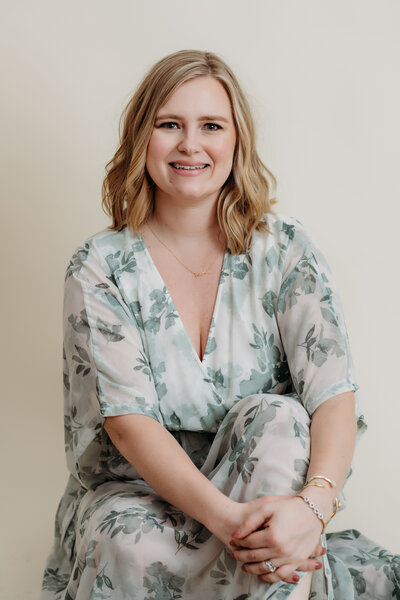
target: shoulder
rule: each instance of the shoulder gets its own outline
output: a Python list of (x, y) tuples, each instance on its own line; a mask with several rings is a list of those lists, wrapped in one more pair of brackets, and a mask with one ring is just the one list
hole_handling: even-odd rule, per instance
[(270, 232), (262, 231), (256, 231), (254, 237), (254, 249), (257, 255), (264, 255), (269, 263), (277, 265), (283, 277), (292, 269), (303, 256), (318, 252), (318, 248), (304, 223), (294, 216), (288, 215), (281, 212), (276, 212), (272, 213), (268, 213), (263, 220), (267, 225)]
[(255, 242), (268, 242), (286, 250), (291, 246), (296, 246), (305, 249), (314, 243), (305, 226), (300, 220), (293, 216), (279, 212), (277, 213), (268, 213), (262, 221), (267, 225), (271, 233), (264, 231), (255, 231)]
[(108, 228), (103, 229), (89, 236), (76, 246), (66, 268), (65, 279), (73, 274), (83, 278), (88, 278), (90, 272), (101, 272), (107, 276), (111, 276), (116, 267), (121, 261), (125, 263), (127, 260), (127, 256), (133, 255), (135, 251), (141, 249), (140, 237), (132, 232), (126, 227), (119, 231), (115, 231)]
[(275, 237), (281, 242), (285, 242), (288, 244), (294, 241), (295, 242), (300, 244), (306, 246), (310, 239), (311, 239), (305, 225), (298, 218), (279, 212), (277, 213), (267, 213), (265, 221)]

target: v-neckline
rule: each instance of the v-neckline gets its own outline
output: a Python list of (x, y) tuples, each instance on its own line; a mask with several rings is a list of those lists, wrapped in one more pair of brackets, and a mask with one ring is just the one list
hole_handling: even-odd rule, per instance
[(143, 237), (137, 230), (136, 234), (143, 248), (144, 252), (151, 267), (160, 281), (165, 290), (172, 307), (177, 316), (177, 321), (197, 361), (203, 369), (207, 355), (207, 350), (211, 342), (211, 329), (215, 332), (216, 324), (216, 319), (221, 298), (223, 285), (224, 274), (229, 252), (228, 247), (226, 247), (222, 266), (218, 283), (218, 287), (211, 320), (208, 332), (207, 339), (202, 359), (201, 360), (184, 325), (181, 317), (176, 307), (169, 290), (150, 253)]

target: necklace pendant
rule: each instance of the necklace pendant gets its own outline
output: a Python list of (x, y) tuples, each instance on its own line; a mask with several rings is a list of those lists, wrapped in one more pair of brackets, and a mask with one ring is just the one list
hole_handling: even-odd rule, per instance
[(203, 271), (201, 272), (193, 273), (195, 277), (199, 277), (203, 275), (208, 274), (211, 272), (209, 271)]

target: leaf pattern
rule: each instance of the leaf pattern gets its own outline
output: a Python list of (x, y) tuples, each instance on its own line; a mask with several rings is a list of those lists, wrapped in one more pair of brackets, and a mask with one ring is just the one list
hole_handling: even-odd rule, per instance
[[(359, 435), (367, 428), (359, 406), (358, 389), (339, 294), (325, 258), (298, 219), (269, 214), (270, 235), (255, 230), (251, 247), (241, 255), (225, 254), (206, 348), (202, 360), (197, 356), (170, 295), (140, 235), (129, 230), (99, 232), (77, 247), (65, 271), (64, 294), (62, 368), (63, 378), (65, 449), (70, 477), (56, 513), (54, 543), (44, 570), (41, 600), (110, 599), (167, 600), (181, 598), (195, 600), (286, 600), (294, 589), (294, 584), (266, 584), (243, 572), (218, 539), (206, 527), (158, 496), (112, 443), (103, 426), (105, 417), (135, 413), (150, 417), (168, 429), (196, 465), (221, 491), (240, 502), (264, 494), (293, 494), (302, 486), (309, 462), (310, 437), (309, 428), (313, 412), (326, 399), (348, 389), (355, 391)], [(400, 597), (400, 559), (353, 529), (322, 537), (328, 548), (322, 577), (314, 577), (310, 597), (327, 600)], [(277, 476), (281, 464), (285, 466), (283, 479)], [(274, 447), (285, 449), (274, 456)], [(155, 443), (154, 460), (159, 451)]]
[(181, 589), (184, 582), (184, 578), (177, 576), (168, 570), (162, 563), (158, 561), (146, 568), (147, 575), (143, 578), (143, 586), (147, 589), (149, 593), (144, 600), (174, 600), (182, 597)]

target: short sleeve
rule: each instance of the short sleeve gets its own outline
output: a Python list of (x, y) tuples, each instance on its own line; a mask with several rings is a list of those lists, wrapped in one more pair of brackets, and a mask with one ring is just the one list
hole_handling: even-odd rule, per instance
[(277, 302), (277, 321), (294, 388), (311, 417), (318, 406), (331, 397), (347, 391), (355, 391), (359, 437), (366, 427), (364, 417), (360, 413), (358, 393), (359, 386), (356, 380), (341, 301), (332, 273), (325, 257), (300, 222), (296, 220), (292, 241), (287, 253), (281, 286)]
[(158, 398), (152, 377), (151, 368), (146, 356), (135, 318), (124, 301), (112, 274), (107, 272), (107, 264), (102, 264), (101, 258), (96, 256), (96, 252), (86, 243), (76, 250), (66, 270), (64, 286), (63, 329), (65, 436), (68, 467), (73, 471), (78, 460), (98, 434), (107, 416), (130, 414), (141, 414), (149, 416), (162, 423)]

